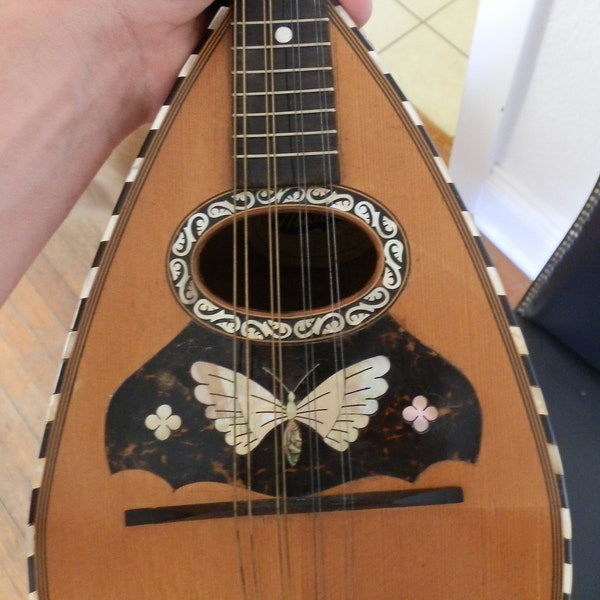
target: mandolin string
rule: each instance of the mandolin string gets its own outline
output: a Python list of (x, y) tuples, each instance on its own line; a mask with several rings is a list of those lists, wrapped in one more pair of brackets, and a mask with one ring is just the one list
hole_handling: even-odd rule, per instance
[[(298, 84), (296, 71), (297, 61), (293, 51), (294, 45), (299, 42), (299, 35), (298, 26), (299, 12), (297, 3), (294, 10), (294, 3), (288, 5), (291, 10), (289, 23), (293, 29), (291, 51), (285, 50), (291, 60), (279, 65), (287, 71), (279, 74), (280, 81), (284, 77), (288, 83), (292, 82), (291, 88), (280, 90), (288, 96), (288, 102), (280, 104), (287, 106), (287, 110), (294, 114), (288, 118), (288, 128), (280, 133), (289, 137), (289, 134), (300, 131), (297, 124), (299, 111), (298, 100), (299, 95), (298, 90), (303, 89)], [(285, 535), (283, 555), (282, 559), (286, 565), (287, 572), (291, 574), (290, 535), (287, 525), (287, 504), (284, 500), (284, 526), (283, 530)], [(286, 460), (283, 444), (279, 453), (283, 486), (283, 496), (287, 499), (286, 478)], [(307, 309), (306, 294), (306, 288), (303, 281), (304, 271), (302, 264), (304, 253), (300, 251), (301, 261), (301, 292), (303, 311)], [(280, 353), (280, 359), (278, 363), (280, 365), (279, 380), (283, 384), (284, 376), (282, 371), (283, 365)], [(287, 14), (280, 15), (282, 23), (287, 20)], [(302, 219), (302, 211), (298, 211), (299, 218), (298, 227)], [(276, 142), (278, 133), (275, 129), (273, 138)], [(299, 179), (296, 183), (300, 186), (303, 182)], [(277, 249), (275, 257), (279, 257), (279, 249)], [(273, 44), (276, 43), (274, 35), (272, 35)], [(274, 81), (271, 89), (275, 90)], [(293, 146), (288, 149), (286, 144), (286, 150), (292, 150)], [(295, 135), (296, 143), (299, 136)], [(308, 365), (306, 372), (310, 372)], [(281, 597), (287, 597), (283, 593)], [(292, 127), (294, 123), (296, 127)]]
[[(244, 319), (246, 330), (241, 332), (244, 342), (245, 386), (244, 396), (246, 405), (246, 415), (250, 415), (250, 392), (249, 388), (251, 379), (252, 359), (251, 343), (249, 327), (251, 312), (251, 275), (250, 271), (251, 259), (249, 211), (249, 204), (251, 182), (250, 171), (252, 167), (249, 162), (250, 150), (249, 146), (248, 121), (252, 113), (249, 109), (248, 100), (250, 93), (248, 89), (249, 70), (248, 65), (248, 56), (251, 51), (252, 42), (248, 43), (249, 28), (254, 26), (248, 4), (256, 5), (255, 0), (243, 0), (242, 28), (243, 64), (243, 78), (244, 84), (242, 92), (243, 104), (244, 137), (243, 160), (244, 165), (243, 190), (244, 199), (243, 226)], [(256, 540), (255, 536), (252, 500), (253, 476), (252, 460), (253, 456), (252, 451), (248, 451), (245, 456), (246, 470), (247, 519), (249, 544), (253, 594), (255, 598), (261, 598), (257, 563)], [(247, 428), (248, 443), (252, 432)], [(260, 66), (253, 63), (252, 68)]]
[[(307, 201), (299, 212), (298, 230), (299, 234), (299, 246), (301, 281), (302, 307), (305, 313), (312, 312), (314, 308), (312, 298), (313, 291), (311, 277), (310, 215)], [(306, 191), (309, 185), (305, 160), (306, 142), (306, 136), (310, 130), (305, 126), (304, 111), (304, 99), (302, 93), (295, 93), (295, 102), (296, 113), (295, 122), (296, 139), (295, 148), (297, 155), (297, 165), (298, 181), (301, 186)], [(304, 83), (302, 53), (300, 45), (296, 45), (293, 62), (295, 68), (293, 76), (293, 88), (301, 92), (309, 87)], [(304, 344), (305, 372), (310, 373), (308, 389), (314, 390), (316, 360), (310, 344)], [(312, 511), (320, 509), (318, 498), (315, 494), (319, 491), (318, 468), (311, 468), (311, 494), (314, 498)], [(309, 463), (318, 467), (318, 449), (316, 445), (316, 434), (311, 429), (308, 433), (309, 441)], [(303, 42), (301, 16), (298, 0), (294, 3), (296, 28), (294, 39), (300, 44)]]
[[(251, 305), (250, 240), (249, 210), (250, 186), (250, 171), (251, 167), (249, 163), (248, 124), (249, 114), (248, 99), (249, 95), (248, 84), (249, 71), (248, 66), (248, 29), (249, 25), (247, 0), (243, 0), (242, 9), (242, 62), (243, 82), (242, 99), (243, 107), (242, 111), (244, 124), (243, 137), (244, 142), (243, 153), (244, 174), (243, 181), (243, 265), (242, 270), (244, 274), (244, 310), (243, 321), (248, 325), (250, 318)], [(252, 462), (252, 451), (245, 454), (246, 472), (247, 516), (245, 522), (247, 523), (253, 591), (255, 599), (260, 597), (258, 571), (256, 561), (257, 559), (252, 500), (253, 475)], [(246, 404), (246, 415), (250, 414), (249, 404), (250, 400), (249, 384), (250, 386), (252, 361), (251, 352), (251, 344), (248, 332), (241, 331), (244, 342), (245, 388), (243, 396)], [(251, 431), (247, 430), (248, 442), (250, 441)]]
[[(321, 160), (323, 160), (324, 188), (332, 188), (333, 181), (329, 140), (329, 120), (326, 116), (328, 110), (325, 70), (329, 66), (329, 61), (325, 60), (324, 51), (326, 39), (322, 34), (325, 25), (322, 19), (327, 16), (322, 3), (316, 2), (314, 6), (315, 13), (312, 24), (312, 34), (304, 41), (314, 44), (313, 49), (317, 57), (316, 63), (306, 63), (316, 68), (316, 76), (310, 84), (300, 83), (299, 89), (307, 91), (313, 89), (318, 100), (316, 104), (317, 116), (316, 121), (310, 112), (305, 113), (304, 97), (300, 96), (301, 108), (300, 131), (305, 135), (301, 135), (301, 157), (306, 157), (307, 135), (320, 135)], [(313, 513), (315, 517), (313, 524), (313, 542), (315, 557), (325, 557), (324, 546), (326, 542), (323, 529), (323, 521), (319, 516), (322, 510), (320, 494), (322, 488), (319, 465), (321, 464), (319, 434), (311, 429), (309, 434), (310, 444), (310, 461), (316, 468), (311, 469), (314, 475), (312, 483), (313, 489)], [(307, 203), (304, 222), (304, 238), (307, 291), (307, 309), (313, 312), (313, 279), (311, 273), (312, 267), (318, 268), (323, 260), (323, 248), (315, 248), (316, 256), (311, 249), (311, 221)], [(314, 345), (306, 345), (306, 368), (312, 373), (310, 390), (316, 389), (316, 369), (317, 363), (314, 353)], [(323, 597), (324, 593), (326, 573), (323, 568), (325, 561), (317, 559), (315, 563), (315, 590), (319, 590), (319, 597)], [(305, 187), (312, 183), (305, 161), (302, 159), (301, 171)], [(303, 77), (303, 52), (299, 46), (297, 50), (300, 81)], [(304, 29), (308, 34), (311, 24), (306, 23)], [(317, 422), (317, 414), (313, 413), (313, 419)], [(329, 220), (326, 216), (326, 224), (329, 229)], [(332, 256), (330, 248), (326, 255)], [(332, 349), (335, 354), (335, 340)], [(314, 255), (316, 262), (312, 263)], [(318, 128), (314, 123), (319, 122)], [(308, 105), (309, 110), (314, 107)]]
[[(315, 90), (318, 100), (318, 110), (317, 117), (319, 124), (318, 128), (312, 124), (310, 130), (319, 130), (322, 167), (324, 178), (324, 187), (333, 190), (334, 180), (333, 156), (330, 141), (330, 132), (335, 131), (329, 111), (331, 107), (327, 100), (329, 81), (325, 74), (327, 68), (332, 68), (327, 46), (328, 36), (322, 34), (329, 25), (328, 21), (320, 21), (327, 17), (327, 10), (322, 0), (314, 5), (318, 17), (313, 22), (313, 34), (311, 38), (317, 58), (317, 73)], [(330, 308), (335, 309), (339, 304), (340, 299), (335, 246), (335, 228), (334, 209), (328, 208), (325, 215), (327, 250), (329, 265)], [(319, 555), (324, 556), (323, 546), (326, 542), (322, 528), (323, 522), (317, 518), (314, 530), (314, 543)], [(335, 373), (340, 369), (337, 347), (341, 347), (339, 336), (334, 334), (331, 341), (331, 351), (334, 359)], [(320, 465), (319, 439), (317, 433), (313, 431), (314, 465)], [(321, 569), (320, 574), (315, 570), (316, 586), (323, 594), (326, 573)], [(310, 257), (310, 236), (307, 228), (306, 245), (309, 250), (308, 270), (311, 268)], [(315, 515), (319, 515), (322, 507), (319, 496), (317, 494)], [(320, 470), (317, 470), (316, 492), (321, 492)], [(322, 249), (319, 249), (318, 263), (322, 261)], [(315, 358), (311, 355), (311, 368), (314, 370)], [(316, 388), (314, 380), (311, 390)], [(309, 275), (308, 282), (313, 281)], [(317, 565), (322, 566), (322, 560)], [(307, 227), (311, 224), (307, 221)]]
[[(290, 104), (294, 111), (293, 130), (295, 134), (292, 148), (296, 155), (295, 160), (298, 186), (306, 192), (309, 184), (305, 160), (305, 147), (306, 135), (310, 130), (305, 125), (303, 91), (309, 86), (305, 86), (301, 45), (303, 24), (301, 20), (302, 15), (298, 0), (291, 4), (291, 21), (293, 29), (291, 52), (291, 73), (290, 77), (293, 96)], [(299, 207), (297, 224), (299, 249), (300, 287), (303, 313), (306, 314), (313, 311), (311, 269), (310, 224), (308, 202)], [(311, 428), (308, 432), (308, 452), (310, 468), (310, 489), (313, 500), (312, 507), (314, 516), (320, 511), (320, 500), (317, 494), (320, 489), (319, 480), (317, 435)], [(314, 590), (319, 590), (319, 584), (323, 579), (320, 572), (322, 561), (318, 558), (323, 555), (318, 541), (323, 537), (318, 535), (315, 521), (313, 519), (312, 534), (314, 574)], [(309, 390), (314, 390), (316, 363), (312, 344), (304, 343), (304, 366)], [(322, 597), (322, 593), (317, 593), (317, 598)]]
[[(326, 147), (323, 141), (329, 135), (325, 132), (330, 129), (324, 121), (324, 111), (326, 107), (322, 90), (325, 86), (324, 70), (327, 64), (322, 54), (324, 40), (321, 34), (324, 22), (319, 21), (327, 15), (323, 10), (322, 2), (316, 1), (314, 7), (316, 14), (312, 24), (312, 33), (309, 37), (315, 45), (313, 50), (318, 58), (315, 64), (317, 69), (314, 86), (318, 100), (316, 117), (311, 117), (306, 120), (311, 122), (310, 131), (317, 131), (317, 136), (320, 141), (319, 148), (322, 152)], [(326, 577), (327, 573), (324, 567), (325, 546), (327, 542), (323, 529), (323, 520), (320, 516), (322, 509), (320, 493), (322, 491), (321, 470), (317, 468), (315, 485), (317, 494), (315, 502), (314, 542), (319, 559), (315, 571), (315, 589), (319, 591), (319, 597), (325, 597)], [(308, 281), (312, 287), (313, 281), (310, 271), (314, 267), (322, 268), (323, 256), (323, 250), (321, 241), (316, 249), (311, 250), (310, 220), (306, 219), (307, 237), (306, 245), (309, 251), (308, 260)], [(321, 464), (320, 437), (316, 432), (312, 431), (313, 445), (313, 461), (317, 467)], [(330, 170), (322, 169), (325, 176), (322, 186), (329, 189), (333, 183)], [(311, 368), (314, 368), (317, 360), (314, 354), (314, 346), (311, 346)], [(316, 370), (312, 370), (315, 375), (311, 384), (311, 389), (316, 389)], [(315, 411), (313, 419), (317, 421), (318, 415)], [(316, 232), (320, 232), (317, 222)], [(309, 298), (313, 298), (312, 289)], [(326, 160), (322, 153), (321, 160)], [(309, 23), (305, 29), (309, 30)]]
[[(241, 0), (233, 3), (232, 30), (232, 49), (233, 65), (232, 90), (234, 149), (232, 160), (233, 181), (232, 198), (233, 215), (232, 226), (233, 231), (232, 248), (232, 297), (234, 320), (234, 334), (232, 340), (232, 372), (237, 373), (239, 365), (239, 347), (238, 338), (235, 334), (235, 323), (238, 313), (238, 237), (238, 220), (237, 207), (239, 172), (239, 164), (238, 160), (240, 136), (244, 154), (247, 148), (245, 109), (245, 100), (242, 98), (242, 106), (240, 110), (240, 96), (245, 99), (244, 93), (246, 86), (245, 76), (241, 76), (242, 90), (239, 89), (240, 79), (243, 69), (240, 65), (240, 27), (240, 1), (242, 6), (241, 10), (245, 11), (245, 0)], [(244, 600), (248, 598), (247, 576), (246, 572), (240, 523), (238, 485), (239, 474), (238, 469), (238, 461), (234, 449), (232, 455), (233, 495), (233, 504), (234, 526), (242, 591)], [(238, 433), (237, 409), (233, 418), (233, 435), (236, 440)], [(233, 392), (235, 399), (239, 398), (238, 378), (234, 377)], [(245, 171), (247, 166), (244, 160), (241, 167)], [(243, 50), (244, 40), (242, 39), (241, 49)], [(243, 172), (243, 179), (246, 180), (246, 174)], [(240, 134), (240, 118), (242, 130)], [(244, 38), (243, 28), (241, 33)]]
[[(318, 85), (321, 110), (319, 114), (321, 135), (321, 139), (323, 170), (327, 174), (329, 182), (329, 188), (333, 190), (332, 160), (331, 149), (329, 143), (329, 137), (325, 132), (333, 129), (330, 124), (327, 99), (325, 90), (327, 81), (325, 71), (320, 70), (318, 80)], [(325, 215), (325, 229), (327, 245), (329, 294), (332, 313), (335, 309), (340, 297), (335, 295), (335, 279), (336, 272), (333, 266), (337, 264), (335, 260), (335, 249), (331, 241), (335, 237), (333, 209), (327, 208)], [(324, 44), (327, 38), (322, 39), (320, 27), (315, 23), (315, 38), (317, 42), (316, 51), (321, 67), (328, 63), (325, 59), (326, 50)], [(338, 352), (338, 336), (334, 334), (331, 343), (331, 349), (334, 365), (334, 373), (340, 370)], [(323, 6), (323, 0), (317, 0), (320, 15), (327, 15), (326, 11)]]
[[(277, 113), (277, 88), (275, 78), (275, 69), (277, 65), (275, 58), (275, 18), (272, 0), (263, 0), (264, 29), (263, 34), (264, 48), (265, 130), (267, 177), (268, 195), (274, 199), (268, 203), (268, 239), (270, 312), (271, 316), (271, 364), (272, 382), (275, 397), (281, 399), (286, 398), (283, 387), (283, 362), (282, 341), (277, 339), (281, 332), (281, 319), (282, 315), (280, 241), (278, 233), (279, 229), (279, 210), (277, 198), (279, 184), (278, 180)], [(291, 560), (289, 550), (289, 534), (287, 524), (287, 494), (286, 485), (284, 447), (281, 428), (277, 427), (274, 431), (274, 471), (275, 475), (277, 527), (280, 596), (284, 599), (287, 590), (291, 589), (288, 583), (291, 571)]]
[[(338, 260), (339, 252), (335, 208), (330, 207), (326, 214), (326, 235), (328, 252), (329, 292), (332, 312), (340, 313), (341, 298), (339, 264)], [(345, 598), (351, 598), (353, 586), (351, 585), (352, 575), (354, 571), (352, 559), (352, 534), (346, 509), (347, 505), (346, 489), (345, 484), (351, 481), (348, 467), (350, 463), (350, 449), (339, 454), (340, 474), (342, 488), (344, 534)], [(342, 333), (337, 332), (332, 337), (331, 347), (334, 360), (334, 367), (335, 373), (345, 369), (344, 342)], [(323, 134), (323, 145), (325, 149), (323, 156), (326, 171), (329, 175), (329, 180), (333, 189), (333, 158), (329, 137)], [(321, 111), (322, 132), (337, 128), (331, 124), (330, 112)], [(322, 105), (327, 109), (326, 90), (320, 93), (324, 99)], [(346, 389), (337, 389), (336, 393), (344, 399)], [(322, 56), (327, 52), (324, 46), (317, 46)], [(323, 77), (319, 86), (321, 90), (325, 88), (325, 78)]]
[[(330, 292), (332, 312), (339, 308), (341, 303), (340, 275), (338, 258), (339, 252), (335, 213), (335, 209), (331, 207), (327, 214), (327, 224), (326, 228), (327, 238), (328, 255), (331, 259), (329, 265)], [(345, 597), (350, 599), (353, 595), (352, 575), (354, 571), (353, 564), (353, 534), (350, 520), (345, 509), (344, 512), (344, 548), (345, 558), (344, 562), (346, 574), (345, 578)], [(347, 507), (346, 489), (345, 484), (352, 481), (351, 460), (351, 446), (344, 452), (340, 453), (340, 461), (341, 481), (344, 486), (343, 493), (344, 509)], [(342, 334), (338, 333), (333, 338), (332, 346), (335, 362), (335, 372), (345, 369), (344, 342)], [(323, 133), (323, 139), (325, 151), (323, 155), (330, 182), (333, 189), (333, 157), (337, 155), (331, 153), (339, 148), (332, 148), (330, 144), (330, 137)], [(336, 116), (330, 118), (330, 114), (337, 115), (322, 110), (321, 115), (323, 132), (333, 129), (337, 130)], [(323, 85), (319, 85), (321, 97), (323, 98), (322, 106), (329, 108), (326, 98), (327, 92), (324, 83), (325, 78), (322, 76)], [(317, 47), (322, 57), (327, 54), (333, 59), (331, 46), (319, 45)], [(337, 390), (343, 399), (346, 390)], [(332, 72), (332, 80), (335, 88), (335, 83)], [(322, 4), (325, 0), (316, 0)], [(326, 64), (324, 58), (321, 64)], [(322, 9), (323, 14), (327, 12)], [(334, 97), (334, 107), (336, 106)]]

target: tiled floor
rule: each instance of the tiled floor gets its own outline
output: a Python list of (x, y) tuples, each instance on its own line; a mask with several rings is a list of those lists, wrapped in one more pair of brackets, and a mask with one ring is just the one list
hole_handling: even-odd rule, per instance
[(364, 31), (405, 94), (416, 108), (450, 137), (455, 133), (471, 41), (479, 0), (374, 0), (374, 13)]

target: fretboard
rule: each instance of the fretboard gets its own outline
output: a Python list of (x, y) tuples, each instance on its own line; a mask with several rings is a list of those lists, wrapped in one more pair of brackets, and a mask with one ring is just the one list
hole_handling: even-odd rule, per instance
[(325, 0), (305, 1), (269, 0), (236, 1), (234, 13), (234, 113), (236, 180), (239, 189), (304, 185), (331, 185), (339, 181), (339, 166), (328, 14)]

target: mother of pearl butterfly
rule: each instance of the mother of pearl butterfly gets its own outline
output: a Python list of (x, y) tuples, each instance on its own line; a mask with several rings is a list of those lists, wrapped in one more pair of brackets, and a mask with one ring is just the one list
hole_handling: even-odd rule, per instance
[(390, 369), (390, 360), (384, 356), (376, 356), (364, 360), (336, 372), (321, 383), (304, 398), (297, 403), (295, 393), (284, 387), (287, 393), (287, 399), (285, 404), (271, 392), (243, 374), (209, 362), (195, 362), (191, 368), (191, 375), (198, 384), (194, 391), (196, 399), (207, 406), (205, 416), (214, 421), (215, 428), (225, 434), (225, 440), (240, 455), (245, 455), (253, 450), (271, 430), (283, 423), (287, 423), (283, 435), (283, 444), (288, 462), (293, 466), (298, 462), (301, 451), (301, 437), (297, 421), (315, 430), (329, 446), (340, 452), (344, 451), (357, 439), (359, 430), (367, 426), (369, 419), (378, 409), (378, 399), (387, 391), (388, 385), (384, 377)]

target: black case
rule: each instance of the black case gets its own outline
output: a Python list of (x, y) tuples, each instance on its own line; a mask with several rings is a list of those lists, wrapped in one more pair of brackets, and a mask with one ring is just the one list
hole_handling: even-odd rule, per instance
[(600, 179), (574, 224), (540, 274), (533, 283), (517, 309), (520, 315), (542, 327), (600, 371)]
[(600, 596), (600, 427), (600, 179), (574, 224), (516, 309), (524, 318), (519, 321), (528, 345), (533, 366), (543, 391), (563, 463), (573, 529), (572, 552), (573, 575), (572, 600), (589, 600)]

